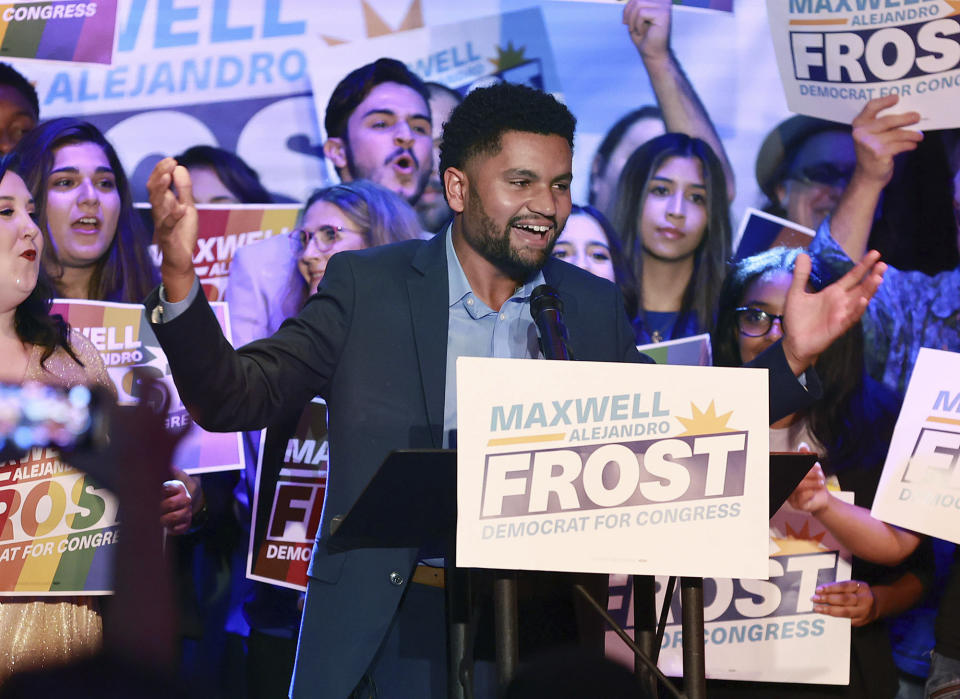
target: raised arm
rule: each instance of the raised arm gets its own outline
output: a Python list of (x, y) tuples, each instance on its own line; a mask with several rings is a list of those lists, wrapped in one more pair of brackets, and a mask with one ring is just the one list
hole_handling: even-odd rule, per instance
[(727, 183), (728, 197), (731, 202), (735, 196), (735, 182), (732, 167), (717, 133), (704, 107), (670, 47), (671, 0), (630, 0), (623, 11), (623, 23), (627, 25), (632, 40), (638, 50), (653, 87), (668, 132), (677, 132), (701, 139), (708, 143), (721, 161)]
[(895, 94), (870, 100), (852, 123), (857, 163), (853, 175), (831, 219), (831, 234), (851, 259), (856, 260), (865, 254), (875, 212), (883, 189), (889, 182), (894, 172), (894, 157), (901, 153), (914, 150), (923, 138), (923, 133), (905, 128), (918, 122), (921, 116), (916, 112), (878, 116), (880, 112), (895, 105), (899, 98)]
[(144, 301), (152, 327), (164, 351), (181, 399), (196, 422), (209, 431), (234, 431), (259, 429), (273, 422), (299, 413), (313, 395), (324, 395), (350, 321), (344, 318), (353, 301), (354, 278), (347, 262), (331, 261), (324, 279), (324, 291), (313, 304), (271, 336), (234, 351), (224, 337), (217, 319), (199, 288), (192, 261), (197, 238), (197, 216), (188, 171), (168, 158), (159, 163), (147, 181), (156, 229), (163, 256), (161, 271), (163, 284), (162, 294), (156, 290)]
[(836, 499), (826, 488), (823, 472), (818, 463), (803, 479), (789, 499), (790, 504), (797, 509), (811, 513), (854, 555), (865, 560), (884, 565), (897, 565), (913, 552), (921, 541), (920, 535), (885, 523), (872, 517), (868, 509)]
[(162, 255), (161, 276), (167, 301), (176, 302), (184, 300), (188, 295), (196, 279), (193, 264), (193, 255), (197, 244), (198, 230), (198, 216), (192, 192), (192, 184), (188, 170), (171, 158), (165, 158), (156, 165), (147, 182), (149, 198), (151, 204), (155, 230)]

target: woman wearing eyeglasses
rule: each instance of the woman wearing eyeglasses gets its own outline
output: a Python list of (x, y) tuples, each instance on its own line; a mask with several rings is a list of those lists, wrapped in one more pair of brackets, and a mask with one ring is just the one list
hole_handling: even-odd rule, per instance
[(316, 293), (330, 257), (341, 251), (362, 249), (419, 237), (421, 230), (413, 209), (403, 200), (391, 191), (367, 181), (361, 180), (316, 190), (306, 202), (300, 226), (291, 233), (291, 239), (298, 254), (298, 270), (308, 286), (309, 295)]
[(414, 210), (395, 193), (369, 181), (358, 180), (315, 190), (304, 205), (297, 228), (285, 239), (271, 239), (239, 249), (231, 266), (225, 299), (230, 306), (232, 335), (236, 347), (272, 335), (287, 318), (297, 314), (309, 296), (315, 293), (330, 257), (340, 251), (367, 248), (422, 236)]
[[(856, 504), (870, 508), (900, 405), (893, 393), (867, 376), (864, 369), (862, 331), (858, 323), (822, 354), (814, 365), (823, 385), (823, 398), (804, 412), (794, 413), (770, 426), (770, 451), (798, 451), (805, 445), (819, 456), (823, 471), (839, 489), (854, 492)], [(896, 696), (898, 684), (885, 624), (877, 620), (903, 612), (921, 598), (929, 573), (926, 550), (897, 568), (886, 568), (854, 558), (851, 580), (819, 587), (813, 600), (815, 611), (832, 616), (851, 618), (853, 627), (849, 686), (800, 685), (724, 682), (711, 689), (711, 696), (742, 696), (746, 690), (753, 697), (815, 697), (834, 696), (879, 699)], [(721, 286), (717, 322), (713, 338), (716, 364), (736, 367), (748, 362), (791, 330), (783, 324), (784, 308), (795, 262), (802, 249), (775, 248), (735, 263)], [(822, 285), (814, 273), (809, 283), (818, 290)]]

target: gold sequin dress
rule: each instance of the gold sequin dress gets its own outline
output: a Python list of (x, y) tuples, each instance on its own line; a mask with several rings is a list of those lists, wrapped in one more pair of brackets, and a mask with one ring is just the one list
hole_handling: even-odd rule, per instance
[[(0, 597), (0, 683), (16, 671), (48, 667), (95, 652), (99, 648), (102, 634), (102, 622), (95, 598), (88, 596), (63, 597)], [(81, 384), (103, 386), (115, 392), (100, 355), (87, 338), (75, 331), (70, 331), (70, 345), (84, 366), (78, 365), (62, 348), (58, 348), (41, 367), (40, 362), (42, 347), (31, 346), (24, 382), (35, 381), (66, 387)]]

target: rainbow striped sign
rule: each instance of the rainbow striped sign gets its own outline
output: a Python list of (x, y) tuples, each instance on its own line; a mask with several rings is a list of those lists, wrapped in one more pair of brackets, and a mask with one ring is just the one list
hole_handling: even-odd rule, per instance
[(252, 525), (247, 563), (247, 578), (300, 590), (306, 590), (308, 569), (325, 499), (328, 471), (326, 403), (316, 397), (305, 409), (295, 424), (273, 426), (261, 433), (260, 450), (252, 510)]
[[(67, 299), (56, 299), (51, 312), (61, 314), (70, 326), (86, 336), (100, 353), (118, 393), (119, 403), (128, 405), (137, 403), (143, 396), (133, 370), (137, 366), (165, 383), (171, 397), (166, 423), (169, 430), (190, 426), (190, 431), (178, 446), (172, 464), (191, 474), (242, 468), (242, 446), (240, 433), (210, 433), (195, 425), (179, 397), (171, 375), (168, 362), (148, 322), (142, 305)], [(230, 335), (226, 303), (212, 303), (212, 307), (228, 340)]]
[[(201, 282), (208, 300), (213, 301), (222, 300), (226, 289), (230, 263), (237, 249), (277, 235), (287, 234), (296, 227), (300, 207), (296, 205), (259, 205), (201, 205), (197, 207), (199, 219), (199, 235), (194, 260), (195, 271)], [(138, 204), (146, 224), (152, 229), (149, 205)], [(162, 258), (157, 245), (153, 244), (149, 249), (154, 262), (158, 267)]]
[(112, 63), (117, 7), (116, 0), (98, 0), (94, 2), (75, 2), (71, 0), (56, 0), (52, 1), (10, 4), (0, 4), (0, 58), (14, 57), (107, 64)]
[(110, 492), (97, 486), (88, 476), (61, 462), (59, 452), (49, 448), (34, 448), (20, 459), (8, 461), (0, 465), (0, 552), (0, 595), (111, 594), (112, 561), (118, 537), (117, 502)]

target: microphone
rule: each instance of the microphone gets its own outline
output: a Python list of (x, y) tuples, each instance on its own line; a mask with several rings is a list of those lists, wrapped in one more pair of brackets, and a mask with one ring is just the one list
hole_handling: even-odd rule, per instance
[(530, 312), (539, 332), (541, 351), (546, 359), (557, 360), (571, 360), (572, 357), (567, 344), (567, 333), (563, 319), (563, 304), (555, 289), (545, 284), (537, 287), (533, 290), (530, 302)]

